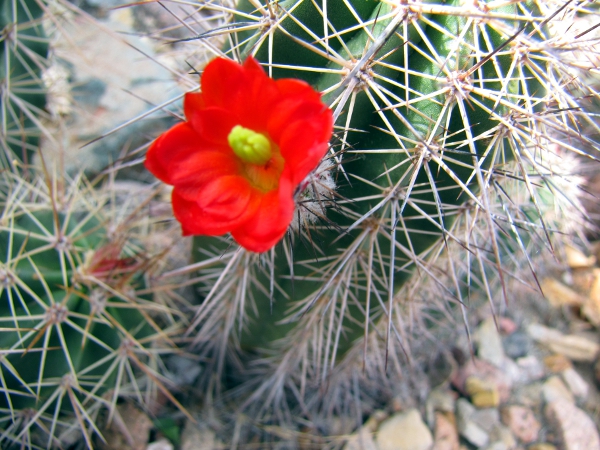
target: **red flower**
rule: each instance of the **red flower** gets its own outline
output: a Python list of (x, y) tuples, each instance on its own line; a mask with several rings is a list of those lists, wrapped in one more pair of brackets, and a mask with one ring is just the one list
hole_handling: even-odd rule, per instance
[(173, 185), (172, 200), (174, 215), (181, 224), (184, 235), (221, 235), (229, 231), (239, 244), (251, 251), (263, 252), (274, 246), (284, 235), (294, 215), (294, 191), (307, 175), (317, 166), (327, 150), (333, 127), (332, 113), (322, 102), (319, 94), (303, 81), (292, 79), (272, 80), (255, 60), (250, 56), (243, 65), (224, 58), (216, 58), (207, 65), (201, 77), (202, 93), (187, 93), (184, 102), (186, 121), (175, 126), (160, 136), (149, 148), (145, 164), (146, 168), (165, 183)]

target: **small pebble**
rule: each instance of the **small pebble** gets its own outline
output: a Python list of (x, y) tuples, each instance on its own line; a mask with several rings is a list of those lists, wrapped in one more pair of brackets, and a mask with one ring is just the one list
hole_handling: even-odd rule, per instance
[(548, 369), (550, 371), (554, 373), (559, 373), (573, 366), (572, 362), (568, 358), (563, 355), (559, 354), (554, 354), (548, 356), (544, 358), (544, 364)]
[(573, 404), (563, 399), (558, 399), (548, 404), (545, 410), (545, 414), (547, 419), (551, 425), (556, 431), (563, 450), (600, 450), (600, 438), (596, 426), (592, 420), (585, 412), (578, 408)]
[(161, 439), (159, 440), (149, 444), (146, 448), (146, 450), (174, 450), (174, 447), (172, 443), (166, 439)]
[(539, 380), (544, 377), (546, 373), (544, 365), (536, 356), (532, 355), (528, 355), (518, 359), (516, 362), (517, 366), (520, 368), (524, 378), (528, 382)]
[(500, 368), (505, 357), (505, 356), (501, 337), (496, 327), (496, 323), (493, 317), (489, 317), (481, 322), (481, 323), (474, 333), (474, 340), (478, 347), (477, 354), (479, 358), (488, 362)]
[(514, 436), (509, 428), (500, 424), (496, 424), (490, 434), (490, 440), (493, 442), (500, 442), (504, 444), (507, 449), (515, 449), (517, 446), (517, 442)]
[(498, 391), (500, 403), (506, 402), (510, 396), (512, 385), (511, 377), (507, 375), (504, 371), (490, 363), (477, 358), (473, 358), (469, 360), (452, 376), (451, 381), (455, 387), (466, 395), (469, 395), (466, 389), (466, 380), (472, 376), (491, 384), (495, 386)]
[(542, 280), (540, 284), (545, 297), (552, 307), (558, 308), (562, 306), (579, 306), (583, 305), (585, 301), (585, 297), (559, 281), (553, 278), (547, 278)]
[(412, 409), (395, 415), (381, 423), (375, 439), (378, 450), (429, 450), (433, 444), (433, 437), (429, 429), (424, 423), (418, 410), (416, 409)]
[(435, 388), (430, 392), (426, 401), (425, 410), (426, 408), (426, 419), (428, 424), (433, 427), (435, 420), (435, 413), (439, 411), (449, 413), (453, 413), (455, 409), (456, 393), (446, 388)]
[(593, 361), (600, 351), (600, 344), (589, 339), (583, 336), (575, 335), (566, 335), (555, 329), (550, 328), (535, 323), (528, 326), (527, 331), (531, 337), (554, 352), (565, 356), (573, 361)]
[(532, 410), (526, 407), (519, 405), (511, 405), (502, 409), (501, 417), (504, 424), (508, 426), (512, 433), (523, 443), (531, 443), (536, 441), (541, 427)]
[(598, 327), (600, 326), (600, 269), (595, 268), (594, 271), (594, 280), (591, 287), (586, 300), (582, 308), (582, 312), (585, 317), (589, 320), (589, 322)]
[(456, 419), (453, 413), (447, 413), (435, 412), (434, 443), (432, 450), (459, 450), (459, 439), (458, 432), (456, 428)]
[(475, 407), (465, 399), (462, 398), (457, 401), (456, 408), (457, 428), (460, 435), (472, 444), (478, 447), (482, 447), (488, 444), (489, 440), (489, 435), (483, 428), (472, 420), (472, 417), (475, 413), (477, 411)]
[(573, 395), (569, 389), (565, 385), (562, 380), (558, 376), (554, 375), (554, 376), (549, 377), (543, 385), (543, 398), (546, 403), (550, 403), (556, 400), (565, 400), (570, 403), (574, 404), (575, 400)]
[(497, 320), (500, 331), (503, 335), (509, 335), (517, 331), (518, 327), (518, 325), (511, 319), (507, 317), (499, 317)]
[(589, 390), (589, 385), (575, 369), (572, 367), (561, 372), (561, 376), (566, 385), (575, 397), (582, 399), (587, 398)]
[(515, 332), (504, 337), (502, 341), (503, 343), (504, 350), (507, 356), (514, 359), (520, 358), (527, 355), (530, 350), (531, 344), (531, 339), (526, 332), (522, 331), (515, 331)]
[(529, 446), (527, 450), (557, 450), (555, 446), (551, 444), (545, 443), (538, 443), (530, 446)]
[(586, 268), (594, 266), (596, 263), (596, 257), (593, 255), (588, 257), (580, 251), (580, 250), (569, 245), (564, 247), (566, 262), (569, 267), (573, 269), (578, 268)]
[(482, 450), (512, 450), (507, 447), (506, 444), (500, 441), (498, 441), (490, 444), (483, 448)]
[(471, 397), (471, 401), (473, 405), (479, 408), (486, 408), (495, 407), (500, 404), (500, 398), (497, 386), (492, 382), (479, 378), (476, 376), (469, 376), (465, 383), (465, 390)]

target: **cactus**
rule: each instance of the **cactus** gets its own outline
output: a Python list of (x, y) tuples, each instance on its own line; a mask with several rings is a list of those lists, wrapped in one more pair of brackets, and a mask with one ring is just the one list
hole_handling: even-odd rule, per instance
[(15, 170), (15, 163), (30, 164), (37, 147), (44, 127), (42, 123), (45, 115), (45, 89), (41, 74), (47, 65), (48, 43), (42, 24), (43, 7), (40, 3), (21, 0), (8, 0), (0, 4), (0, 27), (2, 34), (0, 41), (0, 72), (1, 94), (0, 118), (1, 122), (0, 139), (2, 146), (0, 157), (0, 169), (8, 169)]
[[(560, 161), (572, 161), (569, 154), (580, 154), (597, 161), (600, 147), (589, 135), (598, 130), (586, 100), (597, 95), (580, 80), (584, 73), (598, 76), (596, 65), (577, 63), (574, 51), (590, 54), (591, 26), (567, 40), (556, 31), (556, 21), (579, 21), (599, 13), (592, 3), (525, 1), (502, 3), (477, 1), (338, 1), (316, 2), (291, 0), (264, 4), (253, 1), (240, 1), (237, 11), (206, 3), (205, 7), (230, 14), (230, 24), (189, 39), (193, 41), (225, 34), (224, 54), (240, 61), (252, 54), (273, 78), (291, 77), (304, 80), (319, 90), (333, 111), (337, 133), (325, 161), (305, 182), (305, 189), (297, 194), (297, 220), (280, 245), (260, 255), (235, 247), (229, 239), (199, 236), (194, 239), (194, 264), (189, 270), (199, 270), (201, 302), (193, 324), (196, 344), (203, 354), (212, 354), (216, 373), (240, 372), (239, 359), (251, 365), (242, 376), (246, 407), (291, 420), (293, 410), (309, 414), (355, 407), (354, 399), (369, 395), (369, 380), (398, 376), (410, 355), (409, 336), (417, 330), (422, 334), (442, 317), (466, 316), (472, 289), (487, 292), (492, 308), (504, 308), (509, 302), (508, 282), (526, 267), (535, 286), (535, 268), (528, 255), (544, 247), (553, 254), (560, 220), (552, 215), (557, 203), (576, 221), (584, 215), (574, 194), (566, 198), (557, 182), (573, 175)], [(500, 299), (490, 293), (496, 283), (503, 294)]]
[(1, 186), (0, 245), (0, 407), (0, 443), (4, 449), (12, 442), (28, 447), (40, 446), (46, 448), (62, 446), (82, 434), (88, 448), (93, 447), (92, 434), (99, 434), (99, 417), (114, 415), (117, 399), (131, 397), (149, 408), (158, 389), (179, 405), (166, 386), (171, 384), (163, 375), (164, 357), (178, 352), (175, 341), (182, 328), (182, 319), (172, 306), (153, 297), (148, 278), (163, 264), (164, 250), (154, 254), (146, 232), (150, 232), (154, 241), (161, 232), (146, 215), (143, 191), (139, 191), (137, 200), (115, 200), (115, 189), (99, 188), (83, 179), (62, 179), (68, 186), (64, 190), (40, 178), (27, 182), (17, 176), (6, 176)]
[[(586, 102), (597, 101), (596, 93), (581, 79), (597, 76), (592, 25), (581, 27), (582, 20), (599, 16), (594, 2), (524, 1), (512, 2), (450, 1), (292, 0), (265, 2), (241, 0), (234, 9), (228, 2), (200, 1), (196, 13), (189, 12), (190, 2), (173, 1), (164, 6), (180, 18), (180, 29), (149, 30), (148, 36), (162, 39), (199, 29), (199, 35), (173, 43), (180, 68), (172, 70), (179, 80), (195, 86), (198, 75), (182, 76), (189, 68), (182, 53), (198, 62), (197, 48), (241, 62), (252, 54), (273, 78), (293, 77), (311, 83), (333, 111), (336, 132), (327, 155), (298, 191), (295, 219), (280, 245), (258, 255), (236, 246), (229, 237), (194, 237), (192, 264), (171, 270), (165, 262), (168, 245), (180, 237), (175, 223), (147, 214), (154, 190), (116, 201), (113, 183), (95, 184), (80, 178), (21, 177), (16, 170), (4, 171), (0, 192), (0, 431), (0, 446), (69, 447), (73, 429), (91, 447), (105, 409), (113, 416), (118, 398), (132, 397), (148, 407), (157, 388), (178, 406), (174, 387), (161, 375), (164, 356), (177, 352), (178, 334), (187, 323), (178, 288), (194, 283), (199, 293), (199, 305), (188, 332), (194, 353), (205, 363), (199, 385), (207, 400), (227, 412), (233, 404), (261, 419), (260, 425), (236, 415), (234, 441), (245, 440), (245, 432), (278, 434), (277, 428), (263, 428), (264, 423), (305, 426), (318, 433), (330, 433), (326, 422), (317, 430), (317, 422), (335, 413), (359, 418), (385, 396), (395, 393), (397, 379), (418, 367), (420, 342), (434, 335), (456, 336), (456, 317), (462, 315), (468, 335), (468, 313), (474, 291), (485, 292), (493, 308), (507, 307), (512, 278), (535, 284), (535, 263), (530, 256), (542, 249), (554, 254), (564, 214), (575, 222), (582, 217), (576, 191), (570, 191), (574, 153), (598, 160), (597, 126)], [(14, 159), (28, 164), (43, 126), (40, 75), (45, 49), (22, 51), (46, 40), (38, 21), (49, 2), (15, 0), (3, 3), (3, 134), (5, 145), (1, 168), (15, 168)], [(570, 37), (558, 29), (561, 23), (578, 24)], [(72, 5), (58, 1), (68, 11), (78, 13)], [(165, 232), (170, 242), (156, 246)]]

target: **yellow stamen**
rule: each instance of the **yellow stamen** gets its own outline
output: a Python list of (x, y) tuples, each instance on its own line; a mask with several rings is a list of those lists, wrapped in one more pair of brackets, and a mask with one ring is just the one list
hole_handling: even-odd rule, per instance
[(230, 146), (234, 152), (242, 161), (258, 165), (264, 165), (271, 159), (272, 153), (271, 144), (268, 138), (262, 134), (236, 124), (227, 137)]

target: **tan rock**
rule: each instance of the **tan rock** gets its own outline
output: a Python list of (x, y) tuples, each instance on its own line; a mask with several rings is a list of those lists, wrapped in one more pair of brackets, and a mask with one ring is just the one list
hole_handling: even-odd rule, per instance
[(429, 429), (424, 423), (418, 410), (416, 409), (411, 409), (402, 413), (396, 414), (381, 423), (375, 439), (378, 450), (430, 450), (433, 444), (433, 437)]
[(592, 255), (588, 257), (579, 250), (574, 247), (566, 245), (564, 249), (565, 250), (566, 262), (569, 267), (573, 269), (578, 268), (582, 268), (593, 267), (596, 263), (596, 257)]
[(547, 347), (553, 352), (564, 355), (574, 361), (594, 361), (600, 350), (600, 344), (582, 336), (576, 335), (566, 335), (555, 329), (549, 328), (539, 324), (532, 324), (527, 327), (527, 331), (530, 336), (541, 344)]
[(586, 300), (582, 308), (582, 313), (591, 323), (597, 327), (600, 327), (600, 269), (594, 269), (594, 280)]
[(476, 376), (469, 376), (465, 383), (465, 390), (471, 397), (471, 401), (473, 405), (479, 408), (486, 408), (495, 407), (500, 404), (500, 396), (498, 386), (491, 381), (480, 378)]
[(511, 405), (502, 409), (501, 415), (503, 423), (508, 426), (512, 433), (523, 443), (531, 443), (537, 440), (541, 425), (537, 420), (532, 410), (526, 407), (519, 405)]
[(545, 443), (538, 443), (530, 446), (529, 446), (527, 450), (557, 450), (555, 446), (551, 444)]
[(448, 413), (436, 412), (435, 415), (434, 440), (434, 445), (431, 450), (459, 450), (459, 438), (456, 426), (456, 419), (453, 413)]
[(551, 372), (555, 373), (559, 373), (567, 369), (572, 368), (572, 362), (568, 358), (561, 354), (554, 354), (548, 356), (544, 358), (544, 364)]
[(545, 297), (553, 307), (560, 307), (565, 305), (570, 306), (580, 306), (584, 304), (586, 300), (586, 298), (554, 278), (544, 278), (540, 284)]
[(547, 419), (551, 425), (555, 429), (563, 450), (600, 450), (600, 437), (597, 429), (592, 419), (583, 411), (567, 401), (559, 399), (549, 403), (544, 411)]

